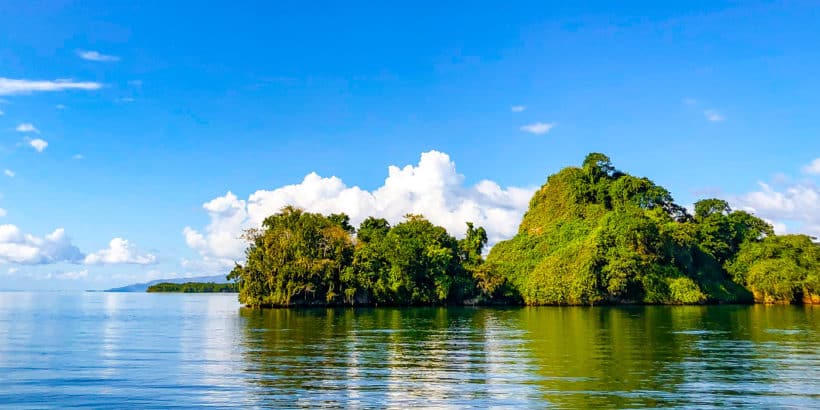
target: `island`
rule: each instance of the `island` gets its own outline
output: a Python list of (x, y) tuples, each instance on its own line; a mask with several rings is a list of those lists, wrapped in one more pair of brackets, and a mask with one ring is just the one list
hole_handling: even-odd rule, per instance
[(175, 283), (163, 282), (152, 285), (147, 288), (146, 292), (157, 293), (234, 293), (238, 292), (237, 284), (233, 283), (195, 282)]
[(484, 304), (564, 305), (637, 304), (778, 303), (820, 303), (820, 246), (808, 235), (776, 235), (770, 223), (742, 210), (732, 210), (727, 202), (713, 197), (694, 203), (694, 215), (674, 201), (669, 191), (644, 177), (636, 177), (615, 168), (606, 154), (590, 153), (579, 167), (568, 167), (551, 176), (535, 194), (514, 238), (496, 244), (484, 259), (487, 231), (468, 222), (462, 240), (419, 215), (407, 215), (404, 221), (392, 226), (383, 218), (368, 217), (355, 229), (346, 214), (321, 215), (289, 206), (263, 220), (262, 227), (244, 232), (248, 244), (245, 263), (236, 265), (227, 278), (237, 285), (240, 302), (250, 307)]

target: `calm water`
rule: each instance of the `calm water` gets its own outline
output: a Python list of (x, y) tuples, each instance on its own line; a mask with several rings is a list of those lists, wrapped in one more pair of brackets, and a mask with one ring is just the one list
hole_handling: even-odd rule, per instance
[(760, 306), (471, 309), (466, 308), (376, 309), (251, 310), (240, 308), (233, 295), (206, 295), (97, 293), (0, 293), (0, 407), (186, 407), (208, 405), (220, 407), (445, 407), (699, 407), (724, 406), (820, 408), (820, 307)]

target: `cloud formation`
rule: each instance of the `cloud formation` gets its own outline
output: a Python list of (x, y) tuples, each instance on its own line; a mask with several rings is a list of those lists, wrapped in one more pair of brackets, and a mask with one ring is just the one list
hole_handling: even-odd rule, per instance
[(807, 174), (818, 175), (820, 175), (820, 158), (817, 158), (807, 165), (802, 168), (803, 172)]
[(471, 186), (464, 186), (464, 176), (456, 172), (455, 164), (446, 153), (435, 151), (422, 153), (418, 165), (390, 166), (383, 185), (371, 192), (355, 186), (349, 187), (338, 177), (323, 177), (311, 172), (299, 184), (287, 185), (271, 190), (259, 190), (244, 200), (230, 192), (205, 203), (203, 207), (211, 221), (202, 231), (186, 226), (183, 232), (187, 245), (200, 255), (200, 261), (183, 261), (184, 266), (226, 267), (244, 259), (245, 243), (239, 237), (244, 229), (260, 226), (263, 219), (287, 205), (293, 205), (311, 212), (330, 213), (345, 212), (350, 216), (353, 224), (357, 225), (368, 216), (382, 217), (394, 224), (402, 221), (407, 213), (422, 214), (435, 224), (445, 227), (452, 235), (463, 236), (468, 221), (484, 227), (488, 233), (490, 245), (513, 236), (528, 205), (534, 189), (511, 187), (503, 188), (493, 181), (485, 180)]
[(96, 90), (101, 88), (102, 84), (95, 82), (77, 82), (65, 79), (60, 79), (51, 81), (45, 80), (37, 80), (15, 79), (0, 77), (0, 95), (8, 95), (29, 94), (35, 92), (53, 92), (69, 90)]
[(28, 132), (39, 133), (39, 131), (33, 124), (29, 123), (20, 123), (15, 129), (16, 131), (21, 132)]
[(525, 111), (526, 110), (526, 106), (522, 105), (511, 106), (511, 111), (516, 113)]
[(87, 278), (89, 273), (88, 269), (82, 269), (84, 270), (65, 272), (46, 275), (46, 279), (54, 278), (64, 280), (74, 280), (83, 279)]
[(704, 115), (708, 121), (713, 122), (720, 122), (725, 120), (725, 118), (722, 114), (715, 110), (709, 109), (711, 110), (708, 110), (704, 111)]
[(17, 226), (9, 224), (0, 225), (0, 263), (13, 263), (30, 265), (63, 262), (78, 263), (84, 257), (77, 247), (72, 244), (70, 239), (65, 233), (64, 229), (60, 228), (43, 237), (39, 237), (29, 234), (23, 234)]
[(9, 169), (5, 169), (4, 171), (4, 175), (8, 177), (12, 178), (16, 175), (13, 171)]
[(787, 223), (795, 228), (795, 233), (804, 233), (820, 238), (820, 188), (807, 181), (788, 184), (778, 188), (759, 181), (759, 190), (754, 191), (732, 198), (730, 202), (737, 208), (749, 211), (767, 220), (780, 227), (780, 232), (785, 232)]
[(37, 139), (33, 139), (28, 141), (28, 144), (38, 152), (42, 152), (47, 148), (48, 144), (48, 142), (42, 139), (38, 138)]
[(77, 52), (78, 56), (85, 60), (99, 62), (115, 62), (121, 59), (117, 56), (103, 54), (96, 51), (88, 50), (90, 51), (81, 51), (83, 50)]
[(153, 254), (140, 252), (134, 244), (125, 239), (119, 237), (110, 240), (109, 247), (87, 255), (84, 259), (84, 263), (88, 265), (113, 264), (129, 264), (146, 265), (156, 263), (157, 259)]
[(547, 133), (557, 124), (553, 123), (546, 123), (538, 122), (530, 124), (520, 127), (521, 131), (527, 132), (538, 135), (542, 135)]

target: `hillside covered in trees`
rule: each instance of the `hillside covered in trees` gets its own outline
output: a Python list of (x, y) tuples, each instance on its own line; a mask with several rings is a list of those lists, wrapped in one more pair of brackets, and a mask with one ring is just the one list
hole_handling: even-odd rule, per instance
[(250, 306), (338, 305), (403, 305), (521, 303), (529, 305), (586, 305), (624, 303), (675, 304), (764, 302), (769, 303), (820, 302), (820, 247), (805, 235), (776, 236), (768, 223), (746, 212), (731, 210), (727, 202), (715, 198), (696, 202), (693, 216), (675, 202), (669, 192), (648, 179), (632, 176), (616, 169), (604, 154), (588, 154), (581, 167), (568, 167), (551, 176), (534, 195), (516, 236), (493, 247), (486, 261), (481, 257), (488, 238), (484, 229), (468, 223), (465, 238), (460, 240), (418, 215), (408, 215), (404, 221), (392, 227), (385, 219), (366, 218), (356, 230), (345, 214), (321, 215), (289, 207), (265, 219), (260, 229), (246, 231), (245, 237), (249, 242), (244, 265), (237, 264), (228, 278), (236, 281), (241, 302)]

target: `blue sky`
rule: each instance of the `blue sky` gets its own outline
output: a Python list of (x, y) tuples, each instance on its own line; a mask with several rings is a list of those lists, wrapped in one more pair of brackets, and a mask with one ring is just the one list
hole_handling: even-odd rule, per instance
[(398, 7), (379, 2), (316, 3), (194, 2), (146, 2), (137, 6), (90, 1), (0, 2), (0, 171), (10, 171), (0, 178), (0, 289), (97, 289), (154, 278), (221, 273), (242, 254), (236, 235), (288, 201), (315, 211), (346, 211), (358, 218), (369, 212), (395, 219), (408, 211), (421, 211), (455, 232), (466, 217), (487, 225), (496, 241), (513, 233), (531, 191), (561, 167), (579, 163), (588, 151), (607, 152), (617, 167), (667, 186), (682, 205), (715, 194), (771, 220), (780, 231), (820, 234), (820, 160), (820, 103), (820, 47), (820, 6), (811, 2), (588, 2), (583, 5), (539, 2), (416, 3)]

